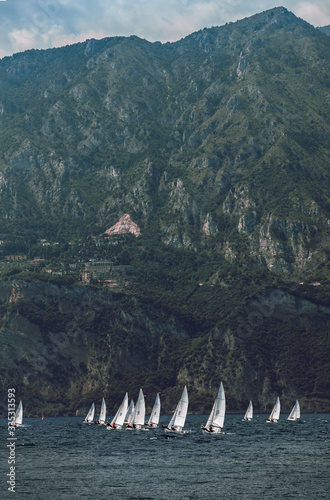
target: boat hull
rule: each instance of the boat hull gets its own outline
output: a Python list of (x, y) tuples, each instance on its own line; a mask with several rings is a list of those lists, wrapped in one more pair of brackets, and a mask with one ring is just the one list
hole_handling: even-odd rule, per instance
[(178, 434), (185, 434), (188, 432), (181, 429), (173, 429), (165, 428), (165, 432), (169, 433)]
[(223, 433), (221, 428), (212, 428), (211, 430), (206, 428), (202, 428), (202, 432), (206, 434), (212, 435), (219, 434), (225, 434)]

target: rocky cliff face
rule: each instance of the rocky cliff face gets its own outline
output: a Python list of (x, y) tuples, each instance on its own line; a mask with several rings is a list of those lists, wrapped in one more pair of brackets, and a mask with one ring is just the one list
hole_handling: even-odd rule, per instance
[(105, 233), (109, 235), (122, 234), (134, 234), (135, 236), (139, 236), (140, 234), (140, 229), (131, 219), (129, 214), (124, 214), (115, 225), (106, 230)]
[(226, 383), (229, 408), (242, 408), (249, 399), (253, 400), (255, 406), (264, 411), (271, 406), (277, 395), (281, 395), (282, 408), (287, 411), (294, 400), (298, 397), (306, 411), (316, 412), (323, 411), (330, 406), (324, 391), (324, 368), (314, 361), (324, 359), (329, 351), (330, 308), (312, 302), (296, 294), (297, 288), (290, 290), (269, 289), (255, 296), (235, 317), (229, 326), (214, 329), (192, 354), (185, 359), (178, 375), (178, 379), (188, 381), (201, 392), (215, 392), (220, 378)]
[(94, 290), (79, 286), (73, 287), (60, 287), (46, 283), (29, 283), (21, 282), (3, 283), (0, 287), (0, 297), (2, 304), (6, 304), (7, 312), (2, 319), (1, 338), (1, 384), (4, 391), (10, 382), (16, 386), (25, 402), (26, 411), (38, 415), (45, 406), (50, 414), (73, 413), (93, 399), (107, 395), (115, 406), (126, 390), (135, 391), (143, 382), (145, 390), (154, 392), (176, 385), (177, 356), (173, 356), (173, 350), (189, 337), (189, 325), (177, 319), (166, 311), (133, 298), (129, 299), (119, 294), (114, 295), (106, 291)]
[(165, 309), (132, 297), (79, 286), (67, 288), (47, 283), (20, 282), (2, 283), (0, 290), (2, 307), (1, 350), (1, 384), (4, 391), (8, 385), (16, 385), (25, 402), (26, 414), (37, 415), (44, 410), (49, 415), (84, 413), (92, 401), (106, 397), (111, 411), (119, 402), (124, 392), (137, 393), (141, 384), (147, 395), (162, 391), (163, 412), (171, 410), (177, 396), (174, 387), (190, 384), (191, 411), (207, 411), (221, 379), (227, 390), (228, 410), (241, 412), (248, 400), (253, 399), (255, 410), (268, 411), (277, 395), (281, 396), (283, 411), (288, 411), (294, 400), (299, 397), (303, 411), (330, 411), (329, 382), (323, 374), (329, 369), (329, 343), (330, 309), (297, 295), (298, 290), (269, 289), (257, 295), (231, 320), (214, 328), (206, 335), (199, 337), (194, 323), (180, 319)]

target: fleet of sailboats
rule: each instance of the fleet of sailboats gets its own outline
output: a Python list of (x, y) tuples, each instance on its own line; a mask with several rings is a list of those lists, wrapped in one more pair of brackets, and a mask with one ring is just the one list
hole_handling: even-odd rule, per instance
[(183, 429), (185, 422), (188, 410), (188, 404), (189, 404), (187, 387), (185, 386), (182, 393), (181, 397), (178, 403), (171, 419), (167, 426), (163, 426), (166, 432), (186, 433)]
[(277, 423), (279, 419), (280, 415), (280, 400), (278, 396), (275, 403), (275, 404), (269, 417), (267, 420), (268, 423), (271, 422)]
[(203, 433), (204, 432), (217, 434), (221, 433), (222, 429), (224, 425), (225, 413), (226, 406), (225, 393), (224, 388), (222, 382), (221, 382), (216, 399), (215, 400), (210, 414), (205, 426), (202, 426)]
[(294, 420), (300, 419), (300, 407), (299, 402), (300, 401), (296, 400), (295, 404), (291, 411), (287, 420), (292, 421), (296, 421)]
[[(128, 429), (142, 429), (144, 424), (149, 428), (157, 428), (159, 424), (161, 405), (159, 393), (157, 393), (155, 400), (148, 422), (145, 422), (145, 397), (141, 388), (135, 406), (132, 398), (128, 406), (128, 393), (126, 393), (123, 400), (111, 422), (106, 422), (106, 406), (105, 399), (102, 398), (100, 414), (98, 420), (94, 420), (95, 410), (95, 404), (93, 402), (83, 422), (88, 423), (94, 422), (102, 425), (106, 425), (108, 430), (115, 429), (120, 430), (125, 423)], [(223, 384), (221, 381), (220, 386), (211, 411), (206, 424), (201, 426), (202, 431), (206, 433), (221, 434), (224, 426), (226, 407), (226, 399)], [(172, 432), (184, 434), (188, 431), (183, 430), (187, 416), (189, 400), (188, 395), (187, 386), (185, 386), (180, 399), (174, 411), (171, 419), (168, 425), (162, 425), (166, 432)], [(281, 406), (279, 397), (278, 396), (267, 422), (279, 422)], [(8, 425), (18, 427), (22, 425), (23, 417), (23, 405), (20, 400), (13, 422)], [(300, 419), (300, 407), (299, 402), (297, 399), (287, 419), (289, 421), (295, 421)], [(251, 421), (253, 418), (253, 405), (251, 399), (242, 421)], [(42, 412), (41, 418), (45, 417)]]

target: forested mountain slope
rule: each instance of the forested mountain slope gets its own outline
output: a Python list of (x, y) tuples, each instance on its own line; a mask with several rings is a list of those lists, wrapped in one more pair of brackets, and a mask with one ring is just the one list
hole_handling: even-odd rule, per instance
[[(97, 300), (101, 290), (76, 284), (52, 284), (43, 276), (18, 269), (2, 273), (2, 343), (13, 351), (11, 359), (4, 355), (1, 377), (4, 387), (13, 376), (33, 408), (45, 400), (54, 410), (65, 394), (70, 394), (69, 410), (87, 404), (92, 396), (139, 387), (144, 378), (152, 391), (161, 386), (170, 407), (173, 391), (184, 383), (191, 382), (196, 411), (212, 398), (220, 379), (224, 380), (233, 409), (238, 409), (252, 396), (264, 411), (278, 393), (290, 404), (295, 397), (305, 398), (305, 409), (329, 409), (329, 269), (328, 265), (330, 220), (329, 177), (330, 130), (330, 37), (281, 7), (224, 26), (204, 29), (174, 43), (151, 43), (133, 36), (92, 40), (58, 49), (25, 52), (0, 60), (0, 256), (23, 254), (42, 257), (67, 265), (90, 259), (109, 260), (135, 268), (132, 286), (106, 300), (106, 310), (93, 315), (93, 323), (80, 325), (75, 309), (90, 296)], [(100, 237), (126, 213), (139, 228), (139, 236), (126, 235), (114, 244), (96, 246), (90, 236)], [(66, 294), (75, 298), (75, 306), (64, 313), (62, 301)], [(69, 324), (78, 322), (82, 338), (70, 335)], [(36, 246), (41, 239), (57, 242), (58, 246), (43, 248)], [(145, 353), (135, 358), (135, 342)], [(58, 373), (66, 374), (67, 385), (61, 383)], [(33, 335), (35, 346), (22, 342)]]

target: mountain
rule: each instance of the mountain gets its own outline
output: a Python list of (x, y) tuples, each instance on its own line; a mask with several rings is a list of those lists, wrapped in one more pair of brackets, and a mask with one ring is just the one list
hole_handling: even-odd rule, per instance
[(325, 33), (325, 34), (330, 35), (330, 25), (326, 26), (320, 27), (318, 29)]
[[(170, 407), (175, 389), (184, 383), (192, 383), (192, 408), (202, 410), (223, 377), (234, 410), (253, 396), (262, 411), (278, 393), (290, 407), (291, 399), (304, 398), (306, 409), (330, 409), (328, 370), (329, 349), (329, 256), (330, 38), (281, 6), (225, 26), (201, 30), (175, 43), (151, 43), (133, 36), (92, 40), (58, 49), (25, 52), (0, 60), (0, 185), (1, 257), (14, 259), (15, 265), (2, 265), (1, 341), (12, 351), (11, 361), (4, 355), (1, 382), (4, 388), (12, 376), (33, 410), (45, 400), (54, 413), (63, 397), (71, 411), (95, 395), (139, 387), (143, 378), (153, 391), (160, 384)], [(76, 308), (88, 300), (99, 301), (99, 287), (85, 287), (71, 279), (51, 279), (37, 269), (22, 268), (14, 258), (24, 255), (68, 269), (90, 259), (106, 260), (134, 268), (130, 286), (115, 292), (93, 324), (76, 317)], [(83, 334), (71, 336), (69, 324), (78, 324)], [(68, 298), (75, 304), (64, 308)]]

